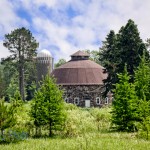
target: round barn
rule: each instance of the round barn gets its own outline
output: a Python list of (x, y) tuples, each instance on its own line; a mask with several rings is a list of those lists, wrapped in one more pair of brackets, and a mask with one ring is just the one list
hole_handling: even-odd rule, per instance
[(102, 98), (103, 92), (105, 91), (105, 87), (103, 81), (103, 80), (107, 78), (107, 75), (108, 74), (104, 73), (104, 69), (105, 68), (98, 64), (93, 61), (89, 60), (89, 54), (86, 53), (82, 51), (78, 51), (72, 55), (71, 56), (71, 60), (57, 68), (53, 70), (52, 75), (56, 78), (57, 84), (62, 86), (65, 92), (64, 93), (64, 97), (66, 102), (76, 104), (77, 106), (84, 107), (101, 107), (105, 105), (109, 104), (109, 99), (108, 97), (104, 98)]

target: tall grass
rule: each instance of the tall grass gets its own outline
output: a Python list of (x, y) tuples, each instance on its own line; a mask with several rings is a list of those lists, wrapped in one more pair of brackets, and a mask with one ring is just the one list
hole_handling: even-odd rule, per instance
[(29, 139), (25, 141), (15, 144), (4, 145), (0, 145), (0, 150), (149, 150), (150, 144), (150, 142), (138, 139), (133, 135), (128, 133), (87, 133), (85, 134), (77, 137), (69, 138), (52, 138), (54, 139), (47, 138), (33, 139)]
[[(56, 135), (56, 136), (52, 138), (33, 138), (31, 137), (24, 141), (18, 143), (4, 144), (0, 145), (0, 150), (56, 150), (149, 150), (150, 146), (150, 142), (145, 140), (139, 139), (136, 137), (136, 133), (127, 133), (111, 132), (110, 129), (111, 123), (110, 118), (111, 120), (111, 113), (110, 115), (111, 108), (101, 108), (103, 109), (93, 108), (87, 109), (79, 108), (71, 104), (67, 104), (65, 107), (68, 115), (67, 119), (65, 123), (65, 130), (54, 134)], [(18, 115), (17, 125), (13, 128), (20, 130), (26, 130), (26, 132), (28, 128), (32, 129), (34, 127), (27, 124), (30, 122), (30, 118), (28, 114), (28, 113), (30, 109), (30, 104), (25, 104)]]

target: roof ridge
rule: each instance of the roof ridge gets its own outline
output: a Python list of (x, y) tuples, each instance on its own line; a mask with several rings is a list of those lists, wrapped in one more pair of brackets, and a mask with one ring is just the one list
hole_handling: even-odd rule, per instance
[(72, 56), (90, 56), (88, 53), (80, 50), (71, 55)]

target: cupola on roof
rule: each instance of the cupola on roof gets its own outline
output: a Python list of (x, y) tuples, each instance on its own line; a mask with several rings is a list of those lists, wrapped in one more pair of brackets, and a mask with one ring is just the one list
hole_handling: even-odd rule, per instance
[(52, 75), (56, 78), (57, 84), (64, 85), (103, 85), (103, 80), (107, 78), (107, 74), (105, 73), (104, 72), (104, 67), (98, 64), (93, 61), (89, 60), (89, 54), (86, 53), (81, 51), (79, 51), (70, 56), (72, 59), (66, 63), (62, 65), (54, 70), (53, 69)]
[(72, 56), (91, 56), (89, 54), (80, 50), (71, 55)]
[(51, 53), (47, 50), (45, 49), (41, 50), (37, 55), (37, 57), (52, 57)]
[(78, 50), (80, 51), (78, 51), (75, 53), (71, 55), (71, 60), (88, 60), (90, 55), (88, 53)]

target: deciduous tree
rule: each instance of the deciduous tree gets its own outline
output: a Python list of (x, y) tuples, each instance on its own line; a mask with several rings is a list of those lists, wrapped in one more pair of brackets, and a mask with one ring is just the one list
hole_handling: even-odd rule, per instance
[(66, 60), (64, 59), (59, 59), (59, 61), (55, 64), (55, 68), (57, 68), (62, 65), (66, 63)]

